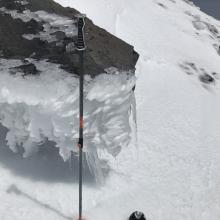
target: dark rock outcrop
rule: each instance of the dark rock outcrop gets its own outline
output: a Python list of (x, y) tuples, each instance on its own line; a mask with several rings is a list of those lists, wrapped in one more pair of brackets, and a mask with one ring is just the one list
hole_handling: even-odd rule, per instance
[[(78, 56), (74, 46), (76, 42), (76, 34), (68, 35), (68, 32), (71, 28), (76, 30), (76, 15), (80, 13), (74, 9), (69, 8), (65, 8), (56, 3), (51, 0), (0, 0), (0, 51), (3, 57), (9, 59), (23, 59), (27, 58), (40, 59), (46, 59), (50, 62), (61, 64), (61, 66), (68, 71), (77, 74), (78, 70)], [(111, 67), (115, 67), (121, 70), (134, 70), (138, 59), (138, 55), (130, 45), (112, 35), (103, 29), (94, 25), (90, 19), (86, 18), (86, 22), (85, 35), (87, 48), (85, 56), (85, 72), (93, 76), (104, 72), (105, 69)], [(48, 12), (51, 16), (59, 16), (59, 19), (64, 19), (67, 25), (62, 27), (56, 24), (52, 24), (43, 15)]]
[(214, 83), (215, 81), (215, 80), (211, 75), (207, 74), (204, 74), (199, 76), (200, 81), (207, 84)]
[(24, 60), (24, 64), (10, 69), (12, 71), (9, 71), (13, 74), (17, 74), (15, 73), (20, 72), (24, 75), (22, 76), (29, 75), (35, 75), (39, 74), (39, 72), (41, 71), (37, 70), (36, 66), (32, 63), (27, 62), (26, 64)]

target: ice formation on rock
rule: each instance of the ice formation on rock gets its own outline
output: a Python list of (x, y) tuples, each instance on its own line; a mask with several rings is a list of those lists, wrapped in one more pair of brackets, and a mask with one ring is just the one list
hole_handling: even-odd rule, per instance
[[(0, 123), (9, 130), (6, 137), (8, 145), (12, 151), (17, 152), (19, 146), (23, 146), (24, 150), (24, 157), (29, 156), (37, 151), (39, 145), (48, 140), (54, 142), (64, 160), (69, 160), (71, 152), (77, 152), (78, 130), (78, 104), (79, 100), (78, 85), (78, 79), (59, 68), (59, 65), (50, 63), (44, 60), (40, 61), (29, 59), (28, 61), (35, 64), (37, 68), (42, 74), (34, 76), (24, 76), (22, 72), (14, 74), (11, 70), (23, 62), (19, 60), (11, 60), (1, 59), (0, 64)], [(124, 147), (130, 142), (131, 136), (131, 128), (129, 118), (135, 110), (134, 101), (134, 95), (132, 89), (135, 83), (135, 77), (130, 72), (120, 72), (115, 68), (108, 68), (106, 72), (94, 79), (86, 75), (85, 90), (85, 98), (84, 102), (85, 106), (85, 150), (88, 160), (98, 154), (98, 151), (104, 151), (113, 156), (117, 156), (123, 146)]]

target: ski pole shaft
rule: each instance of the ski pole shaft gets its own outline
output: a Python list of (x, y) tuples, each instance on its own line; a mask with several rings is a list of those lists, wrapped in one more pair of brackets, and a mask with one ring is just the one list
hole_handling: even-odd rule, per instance
[(80, 61), (79, 70), (80, 81), (79, 86), (79, 140), (78, 144), (79, 150), (79, 220), (82, 220), (82, 190), (83, 178), (82, 174), (83, 170), (83, 131), (84, 127), (83, 108), (83, 98), (84, 100), (83, 94), (84, 74), (84, 52), (85, 48), (84, 35), (84, 25), (85, 27), (84, 17), (83, 15), (79, 15), (78, 18), (78, 30), (77, 49), (79, 52), (79, 63)]
[(83, 83), (84, 79), (83, 68), (83, 51), (80, 51), (80, 70), (81, 68), (80, 75), (80, 118), (79, 139), (79, 220), (81, 220), (82, 216), (82, 175), (83, 163), (82, 159), (83, 153), (83, 117)]

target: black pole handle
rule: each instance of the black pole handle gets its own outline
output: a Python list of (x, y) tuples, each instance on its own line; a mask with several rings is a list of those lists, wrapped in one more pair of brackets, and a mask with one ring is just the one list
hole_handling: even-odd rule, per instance
[(78, 33), (77, 42), (76, 44), (77, 50), (85, 50), (86, 46), (85, 47), (84, 32), (85, 23), (84, 16), (79, 16), (78, 19)]

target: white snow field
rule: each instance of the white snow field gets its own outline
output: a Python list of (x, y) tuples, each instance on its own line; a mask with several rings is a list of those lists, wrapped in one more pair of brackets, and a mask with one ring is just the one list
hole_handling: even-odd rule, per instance
[[(109, 167), (105, 183), (101, 186), (92, 183), (91, 177), (85, 178), (83, 208), (85, 220), (117, 220), (126, 219), (133, 210), (143, 210), (148, 220), (220, 220), (220, 214), (220, 97), (220, 58), (218, 49), (219, 43), (220, 22), (205, 14), (186, 0), (80, 0), (55, 0), (60, 4), (73, 7), (86, 14), (98, 25), (133, 45), (140, 55), (137, 70), (136, 100), (137, 106), (138, 150), (135, 145), (135, 136), (128, 147), (122, 147), (116, 159), (109, 154), (101, 155), (108, 161)], [(63, 163), (54, 147), (47, 144), (37, 155), (26, 159), (11, 153), (2, 140), (0, 151), (0, 170), (1, 174), (0, 189), (0, 219), (7, 220), (38, 220), (77, 219), (78, 201), (77, 172), (75, 164)], [(4, 77), (10, 77), (6, 74), (1, 76), (0, 87), (1, 100), (6, 99), (8, 104), (1, 104), (1, 116), (4, 120), (4, 126), (13, 131), (13, 137), (22, 142), (24, 137), (32, 137), (29, 132), (33, 130), (24, 128), (26, 120), (36, 120), (42, 126), (43, 121), (46, 125), (50, 117), (54, 118), (58, 134), (55, 139), (54, 135), (49, 136), (51, 127), (40, 134), (32, 136), (39, 137), (47, 131), (50, 140), (59, 143), (64, 137), (70, 137), (71, 129), (67, 127), (62, 114), (66, 112), (70, 113), (71, 104), (61, 103), (69, 94), (68, 84), (72, 84), (71, 80), (64, 81), (60, 72), (51, 83), (45, 73), (45, 81), (54, 85), (46, 88), (40, 93), (43, 87), (40, 79), (34, 83), (29, 77), (30, 87), (26, 93), (22, 85), (14, 89), (14, 84), (4, 84)], [(128, 84), (116, 75), (113, 82), (122, 87), (122, 91), (112, 91), (112, 87), (107, 86), (101, 76), (92, 83), (90, 88), (96, 95), (87, 96), (88, 102), (90, 97), (94, 97), (100, 101), (104, 96), (97, 97), (98, 92), (103, 91), (109, 94), (128, 92), (134, 83), (133, 79)], [(26, 98), (31, 90), (31, 84), (36, 94), (36, 100), (28, 100), (29, 106), (19, 108), (19, 102), (14, 104), (15, 99)], [(114, 103), (106, 103), (114, 112), (113, 122), (109, 128), (109, 133), (120, 126), (114, 125), (123, 113), (116, 112), (118, 101)], [(115, 146), (114, 138), (104, 138), (106, 146)], [(95, 124), (96, 134), (104, 133), (100, 124)], [(31, 109), (39, 100), (43, 100), (40, 104), (40, 111)], [(134, 101), (132, 95), (128, 95), (129, 107)], [(17, 98), (9, 95), (16, 90)], [(11, 122), (12, 116), (16, 118), (16, 125)], [(122, 120), (124, 124), (128, 120), (129, 114)], [(2, 127), (1, 140), (6, 135)], [(52, 100), (55, 91), (58, 99)], [(50, 110), (56, 105), (59, 111)], [(208, 73), (209, 83), (204, 83)], [(19, 115), (17, 109), (21, 110), (23, 116)], [(7, 69), (7, 60), (3, 66)], [(119, 100), (122, 107), (124, 100)], [(44, 121), (38, 114), (43, 114)], [(65, 118), (71, 121), (69, 117), (72, 113)], [(129, 136), (131, 131), (126, 129)], [(37, 64), (43, 68), (44, 64)]]

